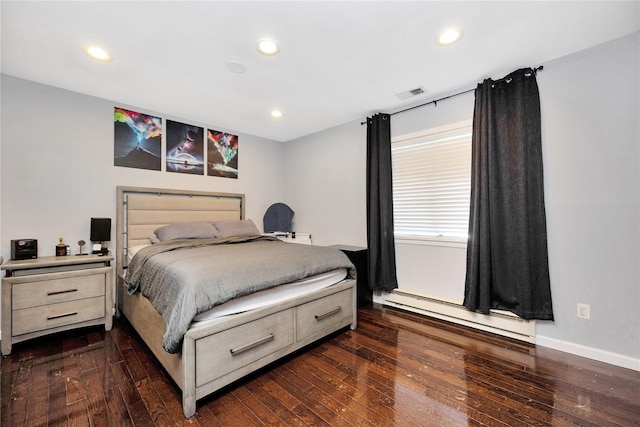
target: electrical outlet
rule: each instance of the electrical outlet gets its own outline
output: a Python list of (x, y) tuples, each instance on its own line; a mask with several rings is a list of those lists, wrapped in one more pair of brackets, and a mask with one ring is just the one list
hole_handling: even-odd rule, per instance
[(578, 303), (577, 306), (577, 314), (578, 318), (586, 319), (590, 319), (590, 305), (588, 304)]

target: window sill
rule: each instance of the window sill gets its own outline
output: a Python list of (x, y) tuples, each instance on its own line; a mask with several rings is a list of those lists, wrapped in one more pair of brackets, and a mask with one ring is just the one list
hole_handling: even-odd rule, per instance
[(404, 236), (401, 237), (395, 237), (395, 243), (398, 244), (419, 245), (430, 246), (438, 246), (449, 247), (462, 248), (467, 249), (467, 239), (448, 237), (426, 237), (422, 236), (418, 237)]

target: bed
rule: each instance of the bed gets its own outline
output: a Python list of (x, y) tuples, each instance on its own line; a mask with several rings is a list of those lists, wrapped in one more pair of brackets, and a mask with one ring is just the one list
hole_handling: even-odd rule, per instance
[[(174, 224), (201, 222), (217, 224), (245, 220), (244, 211), (245, 203), (243, 194), (218, 193), (132, 187), (117, 187), (116, 265), (118, 282), (117, 313), (125, 316), (182, 392), (183, 413), (188, 418), (196, 414), (196, 401), (247, 375), (342, 328), (356, 328), (356, 287), (352, 269), (348, 267), (335, 269), (306, 279), (260, 289), (255, 293), (237, 297), (197, 315), (180, 338), (180, 347), (167, 352), (167, 339), (173, 328), (158, 311), (152, 302), (140, 292), (130, 292), (131, 273), (145, 256), (154, 260), (146, 253), (155, 251), (161, 245), (152, 245), (150, 239), (158, 228)], [(249, 242), (232, 243), (236, 251), (244, 245), (277, 247), (274, 253), (302, 246), (281, 242), (269, 242), (270, 237), (252, 237)]]

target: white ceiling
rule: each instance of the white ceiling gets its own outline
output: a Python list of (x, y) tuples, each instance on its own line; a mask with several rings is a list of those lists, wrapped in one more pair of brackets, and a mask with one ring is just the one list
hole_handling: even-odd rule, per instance
[[(639, 1), (500, 2), (388, 1), (367, 2), (291, 1), (287, 2), (203, 1), (139, 2), (51, 1), (1, 1), (1, 69), (3, 73), (107, 99), (139, 108), (228, 130), (251, 134), (285, 142), (382, 111), (389, 112), (462, 88), (468, 88), (487, 77), (498, 78), (515, 69), (539, 64), (640, 30)], [(434, 43), (437, 33), (454, 23), (464, 30), (464, 39), (447, 49)], [(271, 36), (281, 44), (281, 53), (273, 58), (259, 55), (255, 48), (257, 39)], [(83, 47), (94, 42), (109, 50), (115, 59), (109, 63), (98, 63), (84, 54)], [(428, 93), (404, 101), (395, 95), (422, 86)], [(231, 73), (225, 66), (230, 62), (241, 62), (248, 70), (242, 74)], [(268, 114), (274, 107), (283, 110), (284, 118), (273, 120)]]

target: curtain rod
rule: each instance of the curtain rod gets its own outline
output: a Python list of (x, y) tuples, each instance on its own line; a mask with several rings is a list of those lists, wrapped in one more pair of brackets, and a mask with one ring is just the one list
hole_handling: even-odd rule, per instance
[[(474, 88), (463, 91), (441, 98), (411, 107), (398, 111), (389, 114), (390, 116), (408, 111), (431, 104), (435, 104), (433, 105), (437, 107), (437, 103), (444, 100), (461, 95), (474, 91), (477, 88)], [(536, 72), (544, 69), (543, 65), (536, 67), (532, 67), (535, 76), (538, 73)], [(500, 82), (504, 80), (504, 78), (496, 81), (496, 82)], [(361, 122), (361, 125), (367, 124), (366, 120), (365, 122)]]

